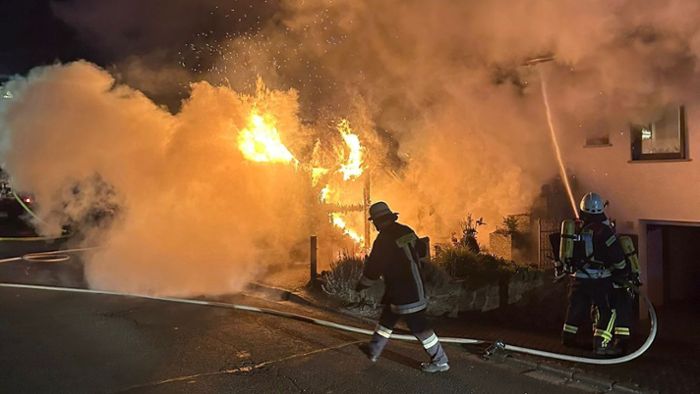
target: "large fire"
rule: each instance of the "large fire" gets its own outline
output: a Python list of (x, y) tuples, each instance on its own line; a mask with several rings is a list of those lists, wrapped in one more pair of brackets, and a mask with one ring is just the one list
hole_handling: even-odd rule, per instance
[[(262, 163), (280, 163), (298, 166), (299, 162), (282, 141), (276, 125), (275, 117), (270, 113), (260, 113), (255, 107), (250, 114), (247, 126), (241, 130), (238, 136), (238, 148), (247, 160)], [(311, 164), (305, 164), (300, 167), (310, 173), (312, 186), (317, 186), (321, 180), (334, 173), (342, 175), (343, 182), (358, 178), (363, 174), (363, 155), (364, 149), (361, 144), (359, 136), (353, 132), (349, 120), (341, 119), (336, 128), (346, 146), (336, 147), (338, 162), (333, 170)], [(343, 215), (339, 212), (332, 211), (328, 213), (329, 222), (362, 248), (365, 244), (364, 237), (349, 226)], [(331, 188), (330, 183), (326, 183), (319, 191), (319, 201), (327, 207), (339, 207), (339, 192), (341, 188)]]

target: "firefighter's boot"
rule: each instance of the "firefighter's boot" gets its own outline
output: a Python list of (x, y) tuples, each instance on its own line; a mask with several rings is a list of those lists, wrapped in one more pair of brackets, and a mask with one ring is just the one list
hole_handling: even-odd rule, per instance
[(569, 347), (577, 347), (576, 337), (578, 329), (576, 326), (565, 324), (562, 332), (561, 341), (564, 346)]
[(360, 348), (370, 360), (370, 361), (375, 362), (378, 360), (385, 346), (387, 345), (393, 331), (393, 329), (385, 327), (379, 324), (376, 329), (369, 343), (363, 346), (360, 346)]
[(431, 363), (421, 363), (421, 370), (428, 373), (443, 372), (449, 370), (448, 358), (435, 332), (431, 330), (427, 330), (427, 331), (416, 334), (416, 336), (421, 342), (426, 352), (431, 357)]
[(594, 354), (599, 357), (608, 358), (615, 357), (621, 355), (621, 351), (613, 346), (612, 346), (610, 342), (603, 339), (602, 337), (596, 336), (594, 339)]
[(626, 355), (630, 353), (629, 346), (629, 337), (623, 336), (614, 338), (613, 347), (618, 350), (621, 355)]
[(567, 334), (562, 334), (561, 343), (566, 347), (573, 348), (575, 348), (579, 347), (576, 340), (575, 335)]
[[(630, 351), (629, 347), (630, 337), (630, 328), (626, 326), (617, 326), (614, 330), (614, 346), (619, 349), (622, 354), (628, 354)], [(627, 318), (631, 313), (623, 315)]]
[(371, 362), (375, 362), (379, 359), (379, 355), (377, 354), (373, 354), (371, 348), (370, 344), (366, 343), (359, 345), (360, 350), (366, 355)]
[(449, 365), (447, 362), (443, 363), (439, 363), (434, 361), (433, 362), (427, 363), (422, 363), (421, 365), (421, 369), (423, 372), (430, 373), (445, 372), (449, 370)]

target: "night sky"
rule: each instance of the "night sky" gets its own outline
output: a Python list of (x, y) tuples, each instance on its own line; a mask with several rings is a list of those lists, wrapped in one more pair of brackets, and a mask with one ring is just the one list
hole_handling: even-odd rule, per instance
[(1, 42), (0, 51), (0, 74), (25, 73), (33, 67), (58, 61), (65, 62), (83, 58), (105, 67), (116, 64), (130, 56), (147, 57), (157, 54), (159, 61), (179, 62), (178, 54), (190, 43), (205, 40), (212, 42), (225, 39), (242, 33), (253, 32), (273, 15), (278, 9), (277, 1), (253, 0), (203, 0), (199, 1), (183, 0), (0, 0), (2, 15), (0, 21)]
[(104, 61), (77, 39), (78, 35), (76, 31), (56, 16), (52, 10), (49, 0), (2, 0), (2, 15), (0, 25), (0, 34), (2, 41), (0, 48), (0, 74), (24, 73), (33, 66), (50, 63), (57, 60), (66, 61), (82, 58), (89, 58), (97, 62)]

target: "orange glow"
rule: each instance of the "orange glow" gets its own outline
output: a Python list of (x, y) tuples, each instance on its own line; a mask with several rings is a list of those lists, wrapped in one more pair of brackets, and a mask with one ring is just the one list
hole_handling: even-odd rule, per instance
[(328, 202), (329, 194), (330, 196), (331, 190), (330, 185), (327, 185), (321, 190), (320, 195), (320, 201), (324, 203)]
[(325, 168), (317, 167), (313, 167), (311, 171), (312, 183), (313, 186), (316, 186), (319, 182), (322, 176), (323, 176), (329, 172), (329, 170)]
[(260, 115), (255, 108), (251, 113), (247, 127), (239, 132), (238, 138), (238, 147), (246, 159), (256, 162), (281, 163), (299, 163), (292, 154), (282, 142), (273, 117), (269, 114)]
[(340, 213), (331, 213), (330, 216), (332, 224), (336, 227), (342, 230), (344, 234), (350, 238), (362, 247), (364, 245), (364, 241), (362, 236), (358, 234), (355, 230), (349, 228), (345, 220)]

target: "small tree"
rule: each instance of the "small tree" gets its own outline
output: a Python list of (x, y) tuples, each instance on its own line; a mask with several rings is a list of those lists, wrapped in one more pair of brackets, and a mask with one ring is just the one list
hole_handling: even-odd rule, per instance
[(508, 234), (513, 234), (517, 232), (518, 232), (518, 226), (519, 222), (517, 217), (513, 215), (509, 215), (504, 217), (502, 223), (503, 227), (503, 231)]
[(461, 234), (458, 238), (453, 232), (452, 237), (452, 242), (454, 246), (461, 246), (466, 248), (473, 253), (480, 253), (480, 248), (476, 238), (478, 231), (478, 227), (484, 225), (485, 223), (482, 218), (474, 220), (471, 213), (467, 213), (466, 219), (460, 222)]

